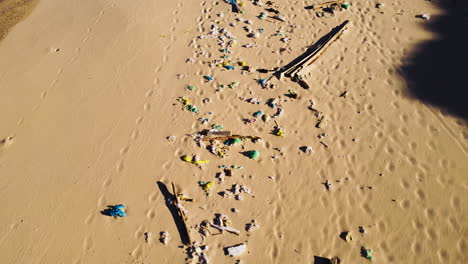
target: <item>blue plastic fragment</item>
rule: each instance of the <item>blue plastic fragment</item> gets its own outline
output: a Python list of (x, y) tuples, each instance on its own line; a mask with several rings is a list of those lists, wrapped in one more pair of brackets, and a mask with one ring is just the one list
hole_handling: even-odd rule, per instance
[(126, 215), (126, 213), (121, 209), (125, 207), (125, 206), (121, 204), (119, 205), (113, 206), (109, 211), (109, 216), (116, 217), (125, 217)]
[(252, 116), (257, 117), (263, 115), (263, 112), (262, 111), (258, 111), (252, 114), (254, 115)]
[(229, 65), (225, 65), (227, 66), (223, 66), (228, 70), (234, 70), (235, 68), (236, 67)]
[(204, 79), (208, 81), (212, 81), (213, 79), (213, 77), (208, 75), (207, 76), (203, 76)]
[(265, 79), (259, 79), (258, 81), (260, 85), (264, 88), (267, 86), (267, 80)]

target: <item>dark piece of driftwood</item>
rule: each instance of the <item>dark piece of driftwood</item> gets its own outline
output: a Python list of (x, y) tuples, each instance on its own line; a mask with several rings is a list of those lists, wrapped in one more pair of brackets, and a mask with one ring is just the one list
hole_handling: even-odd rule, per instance
[(331, 1), (320, 4), (314, 5), (312, 6), (312, 10), (322, 9), (323, 8), (328, 7), (334, 4), (340, 5), (345, 3), (344, 2), (343, 0), (339, 0), (337, 1)]
[(231, 132), (229, 131), (208, 131), (206, 134), (206, 136), (231, 136)]
[(251, 136), (250, 136), (232, 135), (230, 136), (207, 136), (203, 138), (203, 141), (212, 141), (216, 140), (221, 141), (226, 141), (226, 140), (239, 138), (240, 139), (249, 139), (254, 140), (259, 139), (259, 137)]
[(299, 83), (303, 87), (307, 89), (310, 88), (304, 80), (305, 75), (307, 74), (310, 69), (310, 65), (317, 60), (320, 55), (330, 46), (330, 44), (337, 40), (346, 29), (349, 22), (348, 19), (341, 24), (333, 29), (312, 46), (303, 54), (287, 65), (274, 74), (280, 79), (284, 76), (290, 77), (294, 81)]
[(192, 244), (192, 242), (189, 229), (186, 222), (187, 218), (186, 214), (185, 213), (180, 207), (180, 203), (178, 194), (176, 191), (174, 183), (173, 182), (171, 183), (174, 197), (175, 197), (174, 202), (178, 210), (179, 215), (182, 220), (184, 227), (186, 231), (188, 242), (190, 244)]

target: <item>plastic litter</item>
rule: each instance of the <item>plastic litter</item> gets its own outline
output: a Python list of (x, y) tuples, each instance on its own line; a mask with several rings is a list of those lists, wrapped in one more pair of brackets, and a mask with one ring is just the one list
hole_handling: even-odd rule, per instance
[(144, 234), (146, 243), (149, 243), (151, 239), (152, 235), (153, 234), (149, 232), (145, 232)]
[(207, 192), (214, 186), (214, 182), (208, 181), (209, 182), (204, 181), (200, 181), (198, 182), (200, 186), (200, 188), (201, 186), (203, 190)]
[(164, 232), (160, 232), (160, 236), (159, 241), (163, 244), (165, 245), (168, 244), (169, 240), (170, 240), (170, 236), (168, 232), (162, 231)]
[(267, 82), (269, 82), (265, 79), (259, 79), (258, 82), (263, 88), (266, 88), (267, 86)]
[(373, 255), (372, 257), (372, 254), (373, 250), (371, 249), (367, 249), (364, 247), (362, 247), (361, 250), (361, 255), (365, 258), (369, 260), (373, 261), (374, 257)]
[(196, 89), (196, 87), (192, 85), (188, 85), (187, 84), (186, 89), (192, 91)]
[(263, 113), (262, 111), (256, 111), (258, 112), (254, 112), (253, 115), (253, 116), (257, 118), (258, 117), (264, 114)]
[(110, 206), (110, 207), (107, 212), (109, 216), (114, 217), (125, 217), (126, 215), (126, 213), (122, 210), (125, 206), (122, 204), (118, 204), (120, 205)]
[(211, 76), (207, 75), (202, 77), (207, 81), (212, 81), (215, 79)]
[(248, 151), (245, 153), (247, 157), (249, 157), (251, 159), (255, 159), (259, 157), (260, 153), (258, 150), (251, 150), (253, 151)]
[(267, 14), (263, 12), (261, 12), (258, 17), (258, 18), (263, 20), (264, 19), (267, 17)]
[(225, 69), (230, 70), (234, 70), (235, 68), (236, 67), (229, 65), (224, 66)]
[(238, 144), (242, 142), (240, 138), (233, 138), (226, 140), (224, 143), (224, 144), (229, 146)]
[(213, 124), (212, 127), (212, 129), (219, 131), (223, 130), (224, 129), (222, 125), (217, 124)]
[(233, 246), (227, 247), (223, 250), (225, 250), (225, 254), (230, 256), (233, 257), (237, 257), (243, 254), (247, 249), (246, 245), (244, 244), (238, 244)]
[(299, 148), (305, 153), (308, 154), (312, 154), (314, 152), (312, 148), (313, 147), (307, 146), (303, 146)]
[(187, 110), (194, 113), (198, 113), (199, 112), (198, 108), (193, 105), (189, 104), (186, 106), (186, 108)]
[(420, 14), (422, 15), (417, 15), (416, 17), (426, 20), (430, 20), (431, 16), (430, 14)]

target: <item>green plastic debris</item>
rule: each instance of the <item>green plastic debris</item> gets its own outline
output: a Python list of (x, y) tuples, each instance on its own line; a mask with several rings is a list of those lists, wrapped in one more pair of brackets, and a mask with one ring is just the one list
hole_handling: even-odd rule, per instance
[(293, 90), (291, 89), (289, 89), (288, 92), (287, 96), (294, 99), (297, 99), (298, 97), (297, 93)]
[(186, 106), (186, 109), (194, 113), (198, 113), (199, 109), (198, 111), (198, 108), (193, 105), (189, 104)]
[(212, 127), (212, 129), (220, 131), (224, 129), (222, 125), (217, 124), (213, 124)]
[(226, 140), (224, 143), (224, 144), (229, 146), (238, 144), (242, 142), (240, 138), (233, 138)]
[(196, 89), (196, 87), (192, 85), (188, 85), (187, 84), (186, 89), (192, 91)]
[(259, 157), (260, 153), (260, 152), (256, 150), (251, 150), (253, 151), (248, 151), (245, 153), (247, 157), (248, 156), (251, 159), (255, 159)]
[(232, 89), (238, 87), (239, 83), (240, 82), (233, 82), (229, 84), (228, 87)]
[(373, 261), (374, 258), (375, 257), (371, 255), (373, 251), (372, 249), (367, 249), (363, 247), (361, 249), (361, 255), (365, 258), (369, 260)]
[(347, 9), (349, 8), (350, 4), (348, 3), (343, 3), (341, 6), (342, 8)]

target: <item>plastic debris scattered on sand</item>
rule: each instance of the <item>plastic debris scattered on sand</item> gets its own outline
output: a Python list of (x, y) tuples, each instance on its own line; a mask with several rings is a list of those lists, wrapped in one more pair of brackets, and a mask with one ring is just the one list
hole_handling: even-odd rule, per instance
[(211, 76), (207, 75), (202, 77), (204, 78), (204, 79), (208, 81), (212, 81), (215, 79)]
[(201, 160), (193, 157), (187, 156), (189, 155), (185, 155), (181, 157), (182, 160), (188, 163), (191, 163), (197, 165), (205, 164), (209, 163), (209, 160)]
[(365, 258), (369, 260), (373, 261), (374, 257), (375, 256), (372, 256), (373, 249), (372, 251), (372, 249), (368, 249), (364, 247), (362, 247), (361, 250), (361, 255)]
[(213, 186), (214, 186), (214, 182), (208, 181), (209, 182), (204, 181), (200, 181), (198, 182), (200, 186), (200, 188), (201, 186), (204, 191), (210, 191)]
[(229, 146), (238, 144), (242, 142), (243, 141), (239, 138), (232, 138), (227, 140), (223, 143), (228, 146)]
[(244, 244), (238, 244), (233, 246), (227, 247), (225, 249), (225, 254), (230, 256), (233, 257), (237, 257), (243, 254), (247, 249), (246, 245)]
[(196, 87), (192, 85), (187, 85), (185, 88), (188, 90), (192, 91), (196, 89)]
[(144, 234), (146, 243), (149, 243), (151, 239), (152, 235), (153, 234), (149, 232), (145, 232)]
[(111, 206), (109, 210), (108, 211), (108, 215), (112, 217), (125, 217), (126, 215), (126, 213), (122, 210), (125, 206), (122, 204), (118, 204), (120, 205)]
[(260, 153), (258, 150), (253, 150), (251, 151), (247, 151), (246, 154), (250, 159), (255, 159), (259, 157)]
[(213, 124), (212, 127), (212, 129), (219, 131), (221, 131), (225, 128), (221, 125), (217, 124)]
[(170, 236), (168, 232), (162, 231), (164, 232), (160, 232), (160, 236), (159, 240), (162, 244), (167, 245), (170, 239)]
[(258, 117), (264, 114), (263, 113), (262, 111), (256, 111), (258, 112), (254, 112), (253, 115), (254, 117)]
[(258, 82), (263, 88), (266, 88), (267, 86), (268, 81), (265, 79), (259, 79)]
[(422, 15), (417, 15), (416, 17), (426, 20), (430, 20), (431, 16), (430, 14), (420, 14)]

